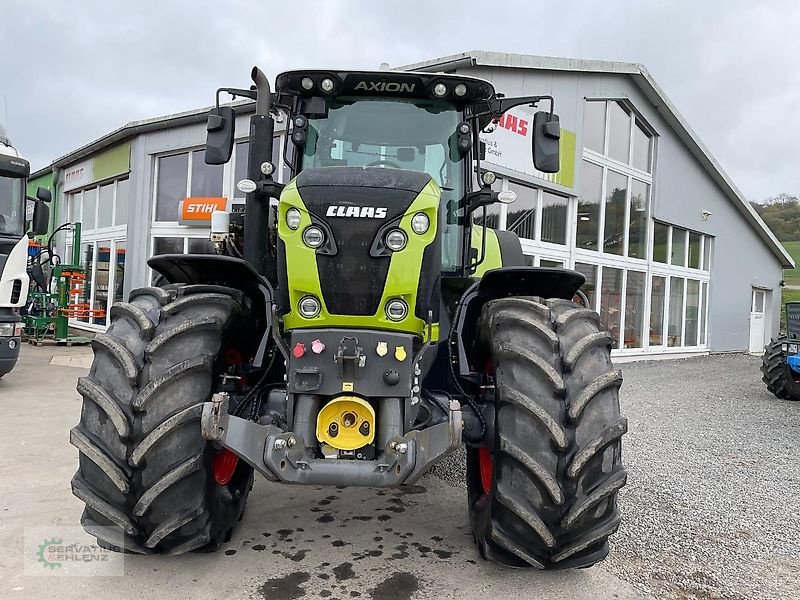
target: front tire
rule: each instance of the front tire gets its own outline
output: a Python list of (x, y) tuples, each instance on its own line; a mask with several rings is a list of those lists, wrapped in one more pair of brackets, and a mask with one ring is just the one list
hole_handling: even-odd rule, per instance
[(218, 452), (200, 436), (200, 417), (203, 405), (211, 396), (225, 334), (242, 311), (241, 296), (237, 291), (216, 286), (149, 287), (132, 292), (129, 301), (112, 306), (110, 328), (93, 340), (94, 360), (88, 376), (80, 379), (77, 388), (83, 398), (80, 423), (70, 431), (70, 442), (79, 449), (79, 468), (72, 481), (72, 492), (86, 504), (80, 523), (104, 547), (128, 552), (177, 554), (194, 550), (213, 550), (226, 540), (243, 511), (253, 478), (252, 469), (241, 461), (228, 471), (227, 483), (221, 485), (214, 465), (219, 462)]
[(553, 569), (591, 566), (608, 555), (608, 537), (618, 529), (620, 518), (617, 508), (617, 493), (626, 483), (627, 474), (621, 462), (621, 437), (627, 430), (627, 420), (620, 415), (618, 391), (622, 381), (621, 372), (614, 369), (610, 358), (611, 336), (599, 328), (599, 317), (595, 312), (563, 299), (509, 298), (489, 302), (483, 309), (480, 324), (481, 343), (488, 349), (495, 385), (495, 435), (488, 448), (469, 448), (467, 470), (470, 513), (474, 536), (483, 557), (508, 566)]
[(787, 364), (781, 348), (782, 344), (787, 343), (787, 339), (784, 335), (777, 339), (773, 338), (765, 347), (761, 365), (762, 380), (767, 386), (768, 391), (780, 399), (795, 401), (800, 400), (800, 385), (795, 380), (793, 373)]

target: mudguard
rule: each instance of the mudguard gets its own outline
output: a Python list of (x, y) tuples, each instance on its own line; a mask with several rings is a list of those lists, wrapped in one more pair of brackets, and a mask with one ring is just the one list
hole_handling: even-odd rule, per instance
[(573, 270), (532, 267), (513, 267), (496, 268), (487, 272), (463, 293), (458, 303), (449, 338), (451, 352), (455, 354), (458, 361), (457, 372), (468, 379), (473, 373), (470, 367), (469, 352), (474, 346), (477, 334), (477, 326), (483, 306), (490, 300), (512, 296), (538, 296), (546, 298), (559, 298), (571, 300), (577, 291), (585, 282), (585, 276)]

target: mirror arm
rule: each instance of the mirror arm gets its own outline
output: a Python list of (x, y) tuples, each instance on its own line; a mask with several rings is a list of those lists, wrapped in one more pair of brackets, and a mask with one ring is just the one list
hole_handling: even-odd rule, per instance
[(486, 241), (487, 229), (486, 225), (487, 217), (487, 205), (483, 204), (483, 220), (481, 225), (482, 229), (481, 244), (481, 250), (479, 255), (475, 262), (471, 263), (468, 268), (470, 274), (474, 273), (477, 269), (486, 259)]
[(255, 101), (257, 98), (257, 92), (254, 90), (249, 90), (238, 88), (229, 88), (225, 87), (217, 89), (216, 94), (216, 108), (219, 108), (220, 102), (220, 94), (224, 92), (230, 94), (234, 101), (237, 96), (245, 97)]
[(467, 195), (467, 201), (465, 214), (465, 218), (472, 214), (476, 210), (482, 207), (486, 207), (498, 201), (498, 192), (492, 190), (488, 188), (483, 188), (477, 191), (471, 192)]
[(498, 117), (516, 106), (527, 105), (535, 108), (540, 101), (549, 101), (550, 105), (549, 113), (553, 115), (554, 105), (554, 98), (549, 95), (541, 95), (539, 96), (527, 96), (511, 98), (495, 98), (489, 101), (489, 113), (494, 117)]

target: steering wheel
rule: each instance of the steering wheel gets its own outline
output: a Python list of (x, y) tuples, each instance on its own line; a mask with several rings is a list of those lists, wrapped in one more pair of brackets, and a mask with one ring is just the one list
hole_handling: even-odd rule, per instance
[(369, 163), (364, 166), (369, 167), (382, 165), (386, 165), (392, 168), (401, 169), (403, 168), (399, 164), (383, 159), (379, 159)]

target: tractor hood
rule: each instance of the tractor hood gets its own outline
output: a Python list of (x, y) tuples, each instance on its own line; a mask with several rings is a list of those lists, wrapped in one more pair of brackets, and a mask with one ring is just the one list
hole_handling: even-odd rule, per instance
[[(388, 168), (326, 167), (305, 170), (283, 190), (279, 208), (279, 236), (283, 256), (279, 286), (284, 294), (287, 327), (358, 326), (422, 333), (434, 296), (433, 289), (439, 270), (438, 213), (441, 190), (427, 173)], [(297, 303), (308, 294), (321, 301), (320, 315), (308, 319), (297, 313)], [(388, 320), (384, 304), (391, 299), (401, 299), (408, 307), (408, 317), (398, 321)], [(386, 244), (386, 235), (393, 230), (401, 230), (407, 240), (403, 249), (392, 251)], [(411, 228), (411, 220), (418, 212), (428, 216), (430, 227), (420, 235)], [(311, 248), (304, 234), (310, 226), (323, 231), (324, 241)], [(287, 214), (292, 208), (300, 212), (300, 222), (295, 230), (287, 222)]]

